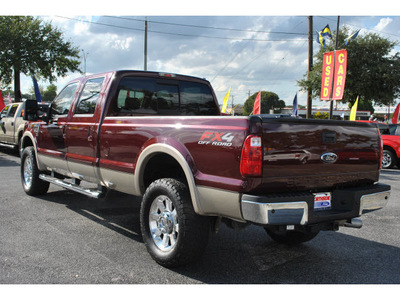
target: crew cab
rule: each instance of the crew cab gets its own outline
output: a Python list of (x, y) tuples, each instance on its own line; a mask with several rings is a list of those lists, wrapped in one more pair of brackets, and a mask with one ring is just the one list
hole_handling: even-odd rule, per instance
[(311, 240), (322, 230), (338, 230), (340, 226), (360, 228), (362, 223), (358, 217), (364, 213), (385, 207), (390, 195), (390, 186), (378, 182), (381, 167), (382, 151), (380, 133), (374, 124), (329, 120), (314, 120), (294, 118), (277, 118), (273, 115), (221, 116), (219, 106), (211, 85), (207, 80), (189, 76), (163, 73), (136, 71), (115, 71), (79, 78), (70, 82), (53, 101), (46, 117), (38, 120), (35, 102), (29, 102), (25, 118), (35, 120), (27, 123), (22, 141), (21, 172), (22, 186), (28, 195), (46, 194), (50, 183), (96, 198), (105, 197), (107, 190), (114, 190), (141, 197), (140, 221), (143, 239), (149, 253), (157, 263), (167, 267), (183, 265), (198, 259), (204, 251), (211, 232), (217, 232), (222, 221), (232, 228), (242, 228), (251, 224), (262, 226), (271, 238), (281, 243), (296, 244)]
[[(0, 146), (11, 148), (18, 149), (19, 144), (23, 134), (26, 121), (23, 120), (24, 111), (25, 107), (25, 102), (19, 102), (6, 105), (0, 113)], [(45, 110), (47, 111), (47, 104), (42, 104), (42, 103), (38, 105), (38, 116), (42, 115)]]

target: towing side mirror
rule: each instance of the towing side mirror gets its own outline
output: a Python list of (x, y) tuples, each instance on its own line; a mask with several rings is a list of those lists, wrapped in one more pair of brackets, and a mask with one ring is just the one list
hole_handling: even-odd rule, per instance
[(37, 121), (38, 119), (38, 104), (36, 100), (26, 100), (25, 103), (25, 107), (23, 116), (23, 120), (28, 121)]

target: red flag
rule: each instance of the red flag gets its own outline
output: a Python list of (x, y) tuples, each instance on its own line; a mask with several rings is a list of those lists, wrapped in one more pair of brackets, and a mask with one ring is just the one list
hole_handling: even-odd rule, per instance
[(260, 93), (258, 93), (254, 103), (253, 111), (253, 115), (259, 114), (262, 112), (260, 111), (261, 105), (261, 91), (258, 92)]
[(347, 50), (345, 49), (343, 50), (337, 50), (336, 53), (335, 61), (334, 82), (332, 100), (342, 100), (344, 91), (346, 78), (347, 62)]
[(399, 103), (396, 108), (394, 113), (392, 117), (392, 124), (397, 124), (398, 122), (399, 117), (400, 103)]
[(4, 100), (0, 89), (0, 111), (3, 110), (3, 109), (5, 106)]
[(335, 52), (328, 52), (323, 54), (323, 67), (322, 71), (321, 90), (321, 97), (320, 95), (321, 100), (330, 100), (331, 91), (333, 78), (334, 53)]

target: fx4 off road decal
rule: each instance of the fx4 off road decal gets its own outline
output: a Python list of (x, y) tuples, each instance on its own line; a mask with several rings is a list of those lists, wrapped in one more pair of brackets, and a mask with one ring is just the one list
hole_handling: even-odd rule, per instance
[(198, 142), (198, 144), (203, 145), (224, 146), (232, 146), (232, 140), (234, 139), (234, 135), (230, 132), (223, 132), (205, 131)]

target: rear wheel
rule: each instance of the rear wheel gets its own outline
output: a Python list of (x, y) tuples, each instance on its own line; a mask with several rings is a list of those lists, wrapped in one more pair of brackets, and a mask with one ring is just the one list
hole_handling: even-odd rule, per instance
[(291, 245), (302, 244), (300, 243), (306, 242), (311, 240), (318, 235), (319, 231), (297, 230), (293, 230), (279, 229), (279, 227), (273, 227), (271, 228), (265, 228), (265, 230), (270, 237), (275, 241), (279, 243)]
[(49, 186), (49, 182), (43, 181), (39, 178), (40, 173), (38, 169), (35, 154), (34, 147), (26, 147), (22, 153), (21, 158), (21, 179), (23, 188), (26, 193), (31, 196), (45, 194), (48, 190)]
[(147, 189), (143, 198), (140, 217), (142, 234), (147, 250), (155, 261), (161, 265), (167, 267), (177, 267), (191, 262), (199, 258), (203, 253), (207, 245), (210, 228), (209, 219), (198, 215), (194, 212), (187, 186), (178, 180), (167, 178), (154, 181)]
[(386, 149), (383, 150), (382, 164), (382, 168), (387, 169), (389, 168), (393, 168), (396, 164), (397, 162), (397, 158), (393, 151)]

